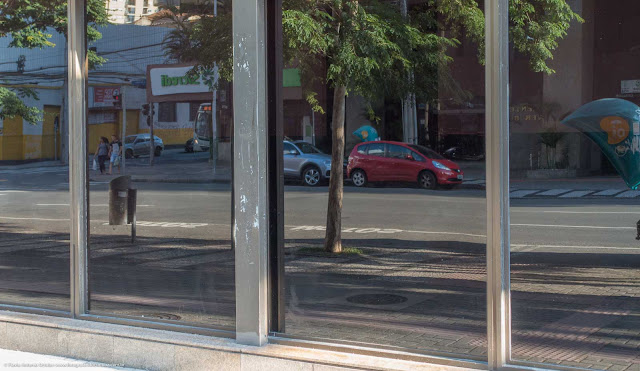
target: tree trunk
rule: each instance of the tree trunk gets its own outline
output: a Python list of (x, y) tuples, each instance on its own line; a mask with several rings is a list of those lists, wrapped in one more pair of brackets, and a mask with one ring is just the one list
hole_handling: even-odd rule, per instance
[(343, 168), (345, 140), (344, 127), (345, 106), (346, 86), (337, 86), (334, 92), (333, 113), (332, 154), (327, 214), (327, 221), (324, 248), (326, 252), (338, 253), (342, 251), (341, 238), (341, 216), (343, 200)]

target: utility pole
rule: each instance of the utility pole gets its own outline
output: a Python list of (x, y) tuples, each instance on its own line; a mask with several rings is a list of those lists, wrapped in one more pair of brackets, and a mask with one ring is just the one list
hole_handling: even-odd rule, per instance
[(154, 165), (155, 146), (154, 139), (154, 131), (155, 107), (155, 103), (151, 103), (150, 106), (150, 143), (150, 163), (149, 161), (150, 167)]
[(126, 106), (126, 96), (125, 89), (126, 85), (122, 85), (120, 89), (121, 91), (122, 118), (122, 128), (121, 143), (123, 155), (122, 154), (121, 163), (122, 173), (126, 175), (126, 149), (124, 146), (126, 134), (127, 121)]
[[(403, 134), (403, 141), (408, 143), (417, 144), (417, 117), (416, 100), (414, 94), (408, 94), (402, 101), (402, 112)], [(407, 0), (401, 0), (400, 4), (402, 17), (406, 19), (408, 16), (408, 11)], [(413, 72), (411, 72), (407, 78), (413, 79)]]

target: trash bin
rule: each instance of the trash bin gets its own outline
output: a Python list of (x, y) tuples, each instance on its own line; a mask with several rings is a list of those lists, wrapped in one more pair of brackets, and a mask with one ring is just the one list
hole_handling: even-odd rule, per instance
[(130, 176), (121, 176), (112, 180), (109, 185), (109, 225), (127, 225), (128, 203), (128, 191), (130, 187), (131, 180)]

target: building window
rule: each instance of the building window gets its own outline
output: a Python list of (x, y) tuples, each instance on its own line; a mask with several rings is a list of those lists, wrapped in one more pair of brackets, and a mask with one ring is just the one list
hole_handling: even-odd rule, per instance
[(158, 104), (158, 122), (176, 122), (176, 102), (162, 102)]

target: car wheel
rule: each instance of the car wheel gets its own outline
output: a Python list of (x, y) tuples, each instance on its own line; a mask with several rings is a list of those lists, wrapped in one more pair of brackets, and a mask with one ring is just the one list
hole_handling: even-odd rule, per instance
[(366, 174), (363, 170), (359, 169), (356, 169), (351, 175), (351, 179), (353, 183), (356, 187), (363, 187), (367, 185), (367, 178)]
[(130, 150), (126, 150), (125, 154), (125, 158), (127, 159), (131, 159), (133, 156), (133, 151), (129, 149)]
[(437, 180), (434, 174), (429, 171), (425, 171), (421, 172), (418, 178), (418, 183), (421, 188), (426, 189), (432, 189), (432, 190), (437, 188)]
[(161, 156), (162, 148), (160, 147), (156, 147), (154, 154), (156, 156)]
[(314, 166), (310, 166), (306, 168), (305, 168), (302, 174), (302, 179), (304, 184), (308, 186), (315, 186), (319, 184), (321, 180), (321, 176), (320, 172), (318, 168)]

